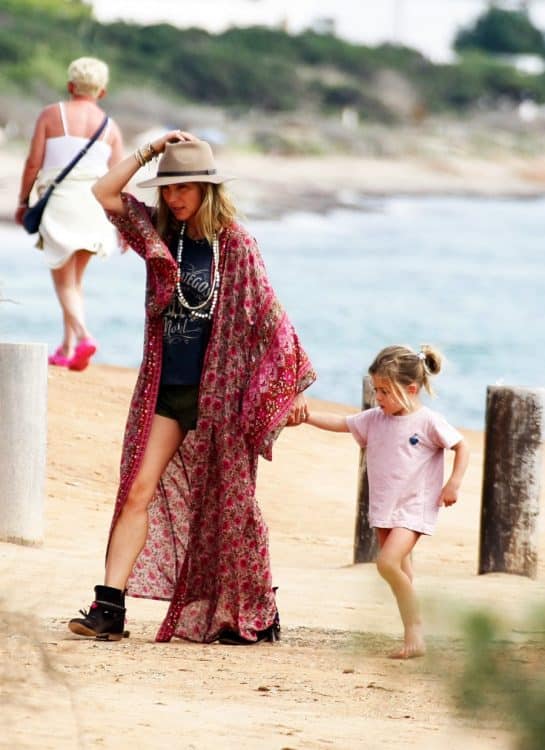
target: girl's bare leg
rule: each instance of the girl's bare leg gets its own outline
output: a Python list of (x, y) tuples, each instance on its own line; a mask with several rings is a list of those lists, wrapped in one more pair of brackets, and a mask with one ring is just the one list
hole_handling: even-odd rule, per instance
[[(412, 583), (414, 576), (412, 562), (412, 555), (410, 552), (403, 560), (401, 565), (402, 569), (406, 574)], [(380, 549), (382, 547), (391, 529), (375, 528)]]
[(425, 645), (418, 603), (412, 581), (412, 567), (410, 557), (411, 552), (419, 538), (419, 533), (403, 528), (377, 529), (380, 550), (377, 560), (377, 568), (382, 577), (389, 583), (397, 602), (404, 627), (404, 647), (398, 652), (394, 653), (390, 657), (405, 659), (423, 655), (425, 651)]
[(148, 530), (148, 516), (147, 509), (162, 474), (168, 463), (182, 442), (184, 435), (177, 421), (155, 414), (153, 420), (150, 434), (140, 469), (134, 480), (113, 531), (109, 546), (106, 564), (105, 585), (122, 590), (126, 587), (127, 579), (140, 552), (144, 546)]

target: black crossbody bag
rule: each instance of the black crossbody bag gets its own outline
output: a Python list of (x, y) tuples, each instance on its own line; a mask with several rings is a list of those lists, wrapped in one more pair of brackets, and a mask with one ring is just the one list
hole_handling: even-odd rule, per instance
[(47, 188), (43, 195), (31, 206), (27, 208), (23, 216), (23, 225), (26, 231), (30, 234), (38, 232), (43, 212), (50, 197), (56, 186), (62, 182), (62, 181), (83, 157), (92, 145), (99, 137), (105, 128), (109, 118), (106, 116), (97, 130), (91, 137), (87, 143), (70, 162), (59, 174)]

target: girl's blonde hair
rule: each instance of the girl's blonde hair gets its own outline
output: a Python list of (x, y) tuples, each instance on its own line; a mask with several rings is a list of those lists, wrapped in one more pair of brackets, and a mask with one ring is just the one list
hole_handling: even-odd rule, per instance
[(415, 382), (419, 388), (424, 387), (430, 396), (434, 395), (430, 382), (430, 376), (438, 374), (441, 370), (444, 359), (443, 355), (435, 348), (429, 345), (422, 345), (419, 352), (415, 352), (409, 347), (401, 345), (392, 345), (380, 351), (368, 369), (369, 374), (386, 379), (391, 386), (395, 394), (407, 409), (410, 405), (404, 388)]
[[(195, 225), (198, 236), (206, 238), (208, 242), (212, 243), (214, 234), (219, 234), (221, 230), (231, 225), (236, 217), (237, 211), (223, 183), (218, 184), (202, 182), (198, 184), (201, 191), (202, 202), (195, 216)], [(179, 224), (172, 214), (163, 198), (161, 190), (159, 187), (157, 207), (157, 230), (162, 239), (167, 239), (171, 232), (177, 231)]]
[(71, 62), (68, 68), (68, 81), (72, 83), (74, 87), (74, 93), (78, 95), (85, 96), (97, 97), (107, 86), (109, 78), (109, 70), (108, 65), (99, 59), (91, 57), (81, 57)]

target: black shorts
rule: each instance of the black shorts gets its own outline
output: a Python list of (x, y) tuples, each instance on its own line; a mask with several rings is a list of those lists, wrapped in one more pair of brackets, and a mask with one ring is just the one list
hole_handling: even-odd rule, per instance
[(196, 427), (198, 412), (198, 404), (199, 384), (195, 385), (161, 385), (159, 391), (155, 410), (155, 414), (176, 420), (179, 424), (184, 433)]

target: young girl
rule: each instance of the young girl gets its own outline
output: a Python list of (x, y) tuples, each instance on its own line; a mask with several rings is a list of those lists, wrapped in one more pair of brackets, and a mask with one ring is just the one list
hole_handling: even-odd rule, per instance
[[(433, 534), (440, 505), (450, 506), (456, 502), (461, 481), (467, 467), (469, 455), (468, 448), (460, 433), (447, 423), (442, 416), (421, 404), (419, 397), (422, 386), (432, 395), (429, 377), (440, 372), (442, 359), (440, 352), (426, 345), (417, 353), (407, 347), (394, 345), (381, 350), (369, 368), (375, 391), (377, 407), (345, 418), (337, 415), (310, 412), (306, 421), (310, 424), (323, 429), (340, 432), (350, 431), (360, 446), (365, 447), (370, 491), (369, 523), (376, 531), (380, 550), (377, 560), (378, 571), (389, 584), (396, 599), (404, 627), (404, 646), (390, 657), (404, 659), (424, 655), (425, 645), (418, 604), (413, 584), (411, 553), (421, 534)], [(447, 447), (455, 452), (453, 471), (443, 487), (444, 451)]]

